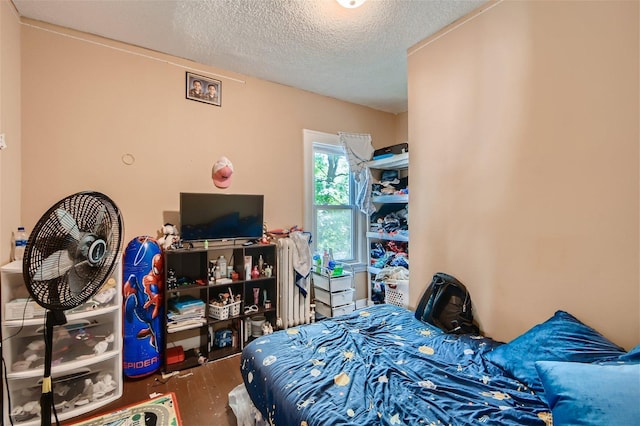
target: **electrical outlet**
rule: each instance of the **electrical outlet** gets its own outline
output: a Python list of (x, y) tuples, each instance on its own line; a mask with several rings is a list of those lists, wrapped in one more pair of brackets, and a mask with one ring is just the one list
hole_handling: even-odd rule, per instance
[(5, 149), (7, 147), (5, 139), (5, 135), (6, 134), (2, 133), (0, 135), (0, 150)]

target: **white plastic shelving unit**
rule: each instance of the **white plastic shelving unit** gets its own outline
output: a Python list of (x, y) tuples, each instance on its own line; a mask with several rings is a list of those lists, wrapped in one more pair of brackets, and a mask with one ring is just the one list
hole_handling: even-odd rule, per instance
[[(54, 338), (51, 375), (53, 379), (54, 404), (60, 421), (93, 411), (120, 398), (123, 391), (122, 370), (122, 268), (119, 261), (111, 276), (97, 293), (82, 306), (65, 312), (67, 323), (54, 328)], [(6, 377), (9, 387), (3, 391), (3, 423), (18, 426), (40, 425), (41, 421), (39, 400), (42, 393), (41, 385), (44, 374), (44, 344), (45, 310), (31, 300), (22, 275), (22, 261), (14, 261), (0, 268), (2, 353), (6, 366)]]
[[(371, 219), (369, 216), (367, 226), (368, 272), (368, 299), (370, 304), (372, 300), (372, 289), (376, 275), (382, 270), (372, 264), (371, 249), (371, 244), (377, 242), (386, 242), (390, 241), (409, 242), (409, 232), (395, 233), (391, 234), (380, 231), (371, 231)], [(370, 170), (375, 180), (379, 180), (383, 171), (388, 170), (397, 170), (400, 177), (407, 177), (409, 164), (409, 153), (406, 152), (388, 157), (368, 162), (367, 166)], [(409, 205), (409, 194), (392, 194), (390, 195), (381, 195), (372, 197), (373, 204), (378, 209), (385, 204)]]

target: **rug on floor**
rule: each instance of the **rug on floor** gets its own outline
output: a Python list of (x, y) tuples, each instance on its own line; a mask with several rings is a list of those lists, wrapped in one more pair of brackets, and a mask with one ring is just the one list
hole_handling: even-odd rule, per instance
[(177, 404), (177, 400), (174, 393), (170, 392), (141, 402), (130, 405), (115, 411), (98, 415), (89, 419), (74, 423), (70, 426), (123, 426), (127, 425), (144, 426), (182, 426)]

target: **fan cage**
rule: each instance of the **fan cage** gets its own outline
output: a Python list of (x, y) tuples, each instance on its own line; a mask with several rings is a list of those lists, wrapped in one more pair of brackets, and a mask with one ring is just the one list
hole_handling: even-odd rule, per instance
[[(23, 274), (30, 294), (39, 305), (51, 310), (66, 310), (74, 308), (82, 304), (95, 294), (112, 273), (122, 244), (123, 232), (122, 218), (119, 210), (113, 201), (105, 195), (97, 192), (81, 192), (62, 199), (45, 213), (36, 225), (28, 240), (23, 261)], [(40, 280), (34, 278), (37, 270), (48, 257), (60, 250), (68, 250), (74, 254), (78, 244), (63, 226), (55, 213), (59, 209), (65, 210), (74, 218), (80, 233), (94, 233), (105, 240), (107, 247), (106, 253), (96, 265), (91, 266), (86, 262), (78, 262), (66, 272), (55, 278)], [(85, 283), (81, 291), (74, 294), (69, 284), (70, 274), (75, 274)]]

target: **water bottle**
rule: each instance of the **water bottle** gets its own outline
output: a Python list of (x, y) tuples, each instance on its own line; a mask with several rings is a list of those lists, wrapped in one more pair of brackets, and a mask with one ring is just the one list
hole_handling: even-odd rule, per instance
[(15, 235), (15, 237), (14, 260), (23, 260), (24, 253), (27, 243), (27, 236), (24, 227), (18, 227), (18, 231)]
[(220, 255), (217, 262), (219, 270), (220, 270), (220, 275), (225, 278), (227, 278), (228, 277), (227, 272), (227, 263), (226, 259), (224, 255)]
[(322, 259), (321, 259), (320, 255), (316, 253), (316, 254), (313, 255), (314, 270), (317, 274), (321, 274)]

